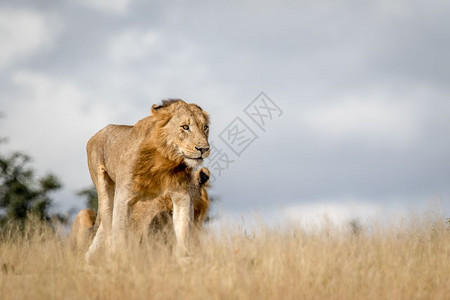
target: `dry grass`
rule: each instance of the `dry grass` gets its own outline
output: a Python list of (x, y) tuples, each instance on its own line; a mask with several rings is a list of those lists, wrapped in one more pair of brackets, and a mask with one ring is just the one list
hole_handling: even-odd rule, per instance
[(166, 249), (155, 246), (130, 246), (121, 258), (116, 258), (108, 267), (104, 259), (97, 267), (88, 268), (83, 265), (82, 259), (73, 254), (67, 246), (65, 238), (60, 238), (51, 230), (40, 225), (29, 226), (26, 238), (18, 238), (13, 232), (0, 242), (0, 299), (230, 299), (441, 299), (448, 299), (450, 292), (450, 229), (443, 217), (433, 220), (418, 220), (388, 229), (371, 229), (355, 234), (350, 230), (329, 228), (313, 233), (307, 233), (298, 227), (274, 230), (261, 226), (252, 234), (238, 230), (217, 234), (205, 233), (190, 266), (184, 269), (180, 267)]

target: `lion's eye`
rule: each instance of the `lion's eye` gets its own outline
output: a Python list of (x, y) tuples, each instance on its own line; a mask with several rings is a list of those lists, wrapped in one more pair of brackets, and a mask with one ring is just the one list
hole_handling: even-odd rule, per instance
[(189, 126), (188, 125), (185, 125), (181, 126), (184, 130), (189, 130)]
[(204, 131), (208, 130), (209, 126), (207, 125), (204, 126)]

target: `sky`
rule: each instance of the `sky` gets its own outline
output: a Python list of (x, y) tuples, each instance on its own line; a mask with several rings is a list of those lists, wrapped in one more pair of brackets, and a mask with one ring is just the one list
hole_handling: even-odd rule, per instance
[(258, 217), (270, 223), (286, 221), (309, 223), (325, 215), (333, 221), (342, 222), (397, 216), (411, 211), (422, 212), (432, 209), (450, 216), (450, 202), (450, 1), (391, 0), (375, 1), (177, 1), (109, 0), (21, 1), (3, 0), (0, 4), (0, 134), (9, 138), (9, 143), (0, 145), (2, 153), (17, 150), (30, 154), (38, 174), (54, 173), (63, 181), (64, 189), (55, 195), (55, 210), (83, 209), (84, 202), (74, 194), (91, 184), (86, 161), (85, 145), (90, 136), (108, 124), (132, 124), (149, 114), (151, 105), (167, 98), (180, 98), (199, 105), (211, 115), (210, 138), (215, 147), (208, 164), (214, 176), (210, 194), (218, 199), (212, 210), (222, 220)]

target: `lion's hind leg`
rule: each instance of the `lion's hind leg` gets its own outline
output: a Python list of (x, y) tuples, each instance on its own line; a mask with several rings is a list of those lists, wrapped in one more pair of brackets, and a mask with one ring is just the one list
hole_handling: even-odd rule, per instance
[(104, 165), (100, 164), (98, 168), (98, 174), (96, 187), (98, 196), (98, 210), (100, 217), (102, 223), (105, 231), (108, 236), (111, 234), (112, 224), (113, 206), (115, 187), (114, 183), (109, 176)]
[(92, 262), (93, 258), (96, 254), (108, 241), (111, 236), (112, 228), (113, 200), (114, 202), (114, 191), (115, 185), (107, 173), (103, 164), (100, 164), (98, 168), (96, 188), (98, 196), (98, 212), (97, 223), (98, 229), (90, 246), (88, 251), (85, 256), (87, 263)]
[(85, 255), (85, 260), (88, 264), (92, 265), (98, 257), (98, 255), (101, 250), (105, 250), (105, 247), (108, 240), (108, 237), (105, 232), (103, 225), (103, 223), (100, 223), (100, 225), (89, 248)]

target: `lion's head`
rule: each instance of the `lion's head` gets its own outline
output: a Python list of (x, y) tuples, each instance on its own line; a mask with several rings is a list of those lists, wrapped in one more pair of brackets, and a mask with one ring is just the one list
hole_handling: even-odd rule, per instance
[(157, 141), (167, 147), (162, 147), (167, 152), (166, 155), (173, 160), (183, 160), (188, 167), (195, 168), (210, 154), (210, 147), (208, 142), (209, 128), (209, 119), (208, 114), (195, 104), (189, 104), (180, 99), (164, 100), (161, 105), (153, 105), (151, 110), (152, 114), (152, 119), (156, 121)]

